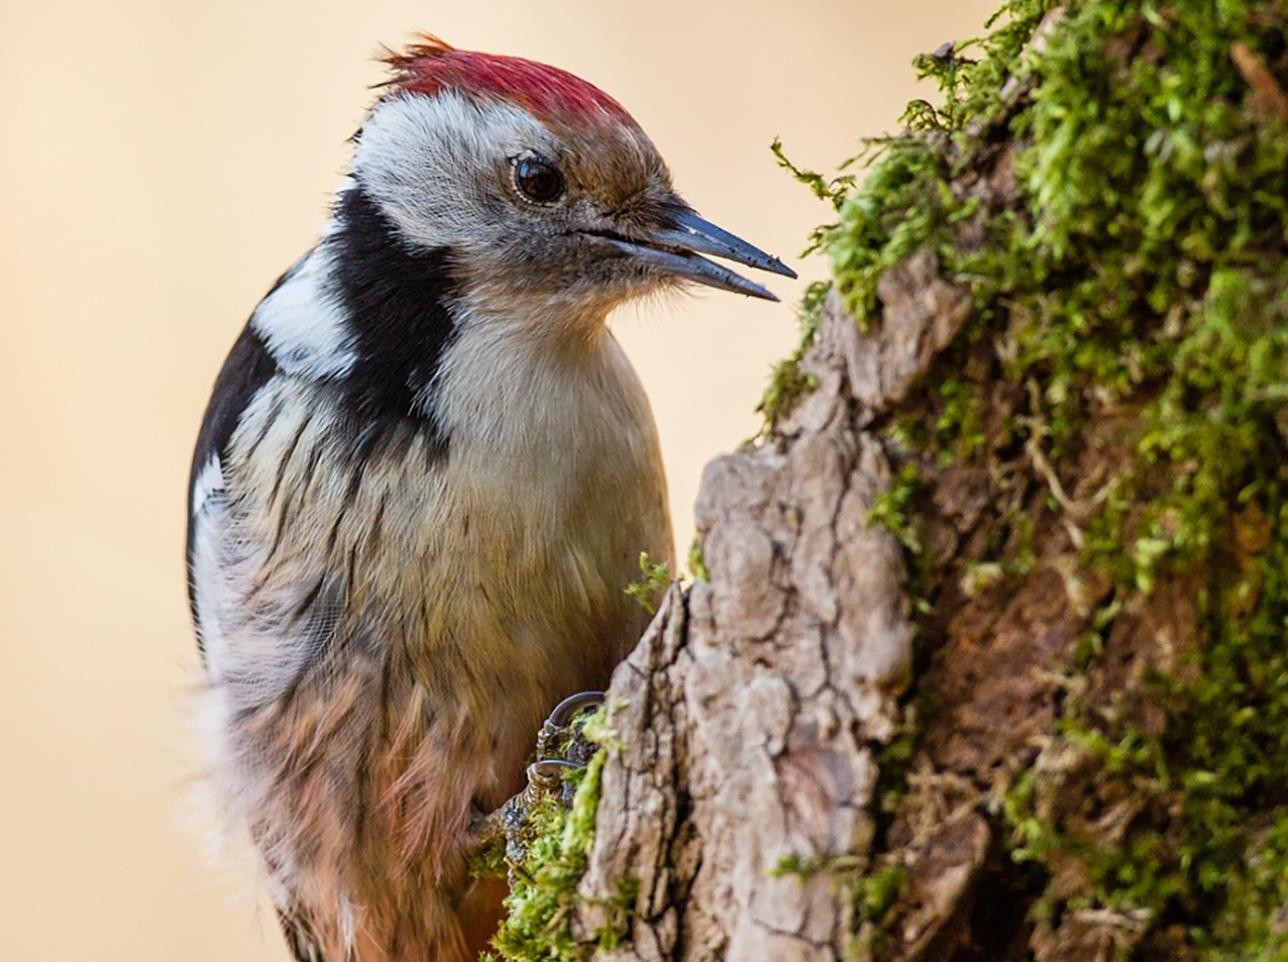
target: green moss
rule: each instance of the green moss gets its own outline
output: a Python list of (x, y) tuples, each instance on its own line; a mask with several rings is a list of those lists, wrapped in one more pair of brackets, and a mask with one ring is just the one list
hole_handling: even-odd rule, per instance
[[(787, 157), (781, 141), (776, 138), (770, 148), (780, 166), (786, 170), (799, 182), (810, 188), (817, 198), (830, 202), (834, 209), (839, 210), (857, 183), (856, 175), (844, 174), (830, 179), (818, 172), (800, 168)], [(811, 237), (811, 243), (804, 253), (809, 254), (823, 246), (827, 242), (828, 233), (835, 225), (826, 225), (815, 230)], [(842, 165), (843, 169), (854, 161)]]
[(869, 511), (866, 524), (870, 527), (878, 524), (886, 528), (909, 551), (915, 554), (922, 550), (917, 527), (917, 504), (922, 485), (921, 477), (916, 461), (908, 461), (899, 468), (890, 484), (874, 501)]
[(830, 283), (816, 282), (807, 287), (798, 314), (800, 333), (798, 344), (792, 355), (772, 368), (770, 383), (756, 409), (764, 415), (766, 428), (771, 427), (792, 411), (798, 401), (816, 386), (816, 379), (800, 366), (806, 350), (813, 344)]
[(577, 962), (585, 956), (572, 934), (572, 917), (578, 883), (585, 871), (594, 833), (604, 755), (603, 751), (596, 754), (586, 768), (573, 774), (579, 781), (571, 809), (566, 809), (553, 794), (546, 796), (526, 814), (531, 837), (527, 840), (522, 861), (510, 865), (514, 882), (505, 902), (507, 914), (493, 943), (501, 958), (510, 962)]
[[(832, 286), (830, 282), (814, 282), (807, 287), (798, 311), (800, 335), (797, 347), (791, 355), (772, 369), (770, 383), (756, 409), (764, 415), (766, 426), (771, 427), (788, 414), (799, 400), (817, 385), (814, 377), (802, 369), (800, 364), (805, 352), (814, 340), (825, 299)], [(781, 141), (775, 139), (771, 148), (779, 164), (797, 180), (805, 185), (820, 199), (829, 202), (835, 211), (839, 211), (856, 184), (856, 175), (845, 174), (832, 178), (798, 167), (786, 155)], [(806, 256), (824, 247), (837, 225), (829, 224), (815, 229), (802, 256)]]
[(868, 873), (855, 885), (853, 892), (856, 913), (859, 918), (880, 926), (886, 919), (897, 898), (906, 877), (905, 869), (897, 865), (889, 865)]
[[(1168, 726), (1161, 738), (1094, 718), (1074, 708), (1060, 726), (1062, 739), (1096, 759), (1101, 790), (1134, 798), (1162, 829), (1127, 834), (1126, 844), (1113, 844), (1043, 816), (1022, 794), (1011, 801), (1011, 813), (1020, 855), (1052, 863), (1076, 860), (1085, 866), (1093, 883), (1081, 900), (1150, 919), (1184, 919), (1190, 942), (1205, 960), (1281, 959), (1288, 955), (1288, 935), (1277, 920), (1288, 897), (1288, 816), (1282, 807), (1288, 795), (1288, 648), (1284, 645), (1288, 613), (1288, 556), (1281, 530), (1276, 545), (1244, 572), (1233, 576), (1207, 617), (1211, 633), (1184, 679), (1158, 674), (1150, 686), (1150, 698), (1168, 713)], [(1250, 589), (1264, 600), (1248, 607)]]
[(499, 837), (494, 841), (482, 847), (470, 857), (468, 866), (470, 874), (473, 878), (501, 878), (506, 876), (507, 872), (505, 849), (505, 841), (503, 837)]
[(908, 778), (918, 743), (917, 704), (913, 703), (904, 708), (902, 721), (893, 736), (875, 750), (874, 759), (879, 770), (875, 794), (880, 829), (885, 829), (885, 823), (894, 813), (907, 790)]
[(828, 240), (827, 251), (832, 261), (835, 290), (860, 327), (866, 329), (875, 317), (878, 304), (876, 285), (884, 271), (924, 248), (939, 249), (947, 241), (949, 224), (959, 207), (947, 181), (950, 172), (946, 157), (929, 141), (915, 136), (890, 140), (879, 145), (881, 163), (873, 167), (865, 182), (840, 209), (840, 221)]
[[(1021, 121), (1035, 145), (1021, 156), (1019, 172), (1035, 215), (1004, 248), (1030, 251), (1028, 266), (1006, 275), (1016, 348), (1009, 376), (1040, 383), (1056, 457), (1076, 447), (1085, 424), (1106, 406), (1144, 399), (1133, 462), (1101, 512), (1092, 519), (1085, 562), (1111, 573), (1123, 598), (1190, 571), (1204, 571), (1203, 643), (1182, 677), (1157, 677), (1148, 695), (1168, 713), (1165, 735), (1154, 738), (1070, 706), (1061, 737), (1096, 758), (1100, 792), (1139, 799), (1156, 827), (1111, 843), (1041, 819), (1015, 798), (1011, 804), (1020, 858), (1085, 865), (1091, 884), (1071, 900), (1185, 926), (1187, 941), (1206, 959), (1271, 959), (1288, 954), (1288, 937), (1275, 923), (1288, 887), (1288, 849), (1278, 807), (1288, 792), (1288, 653), (1284, 644), (1288, 602), (1284, 540), (1286, 445), (1278, 422), (1288, 374), (1288, 272), (1284, 269), (1288, 133), (1248, 111), (1246, 85), (1229, 60), (1235, 41), (1277, 58), (1285, 49), (1282, 3), (1173, 3), (1155, 8), (1090, 2), (1072, 5), (1042, 59), (1032, 108)], [(1114, 37), (1144, 53), (1115, 53)], [(1240, 520), (1254, 531), (1238, 546)]]
[(872, 959), (887, 956), (892, 940), (898, 937), (891, 930), (895, 908), (907, 875), (902, 866), (891, 863), (871, 870), (856, 878), (849, 887), (856, 930), (853, 941), (847, 954), (851, 957)]
[(687, 560), (687, 565), (690, 577), (696, 581), (709, 581), (709, 572), (706, 566), (699, 539), (695, 534), (690, 544)]
[(791, 877), (809, 879), (826, 872), (852, 872), (862, 867), (865, 861), (862, 856), (854, 854), (804, 856), (794, 853), (782, 856), (767, 874), (772, 878)]
[[(506, 864), (512, 884), (505, 902), (506, 915), (492, 943), (498, 954), (490, 956), (491, 962), (578, 962), (590, 955), (589, 946), (575, 939), (572, 930), (573, 913), (580, 899), (577, 887), (586, 870), (595, 829), (603, 767), (609, 754), (622, 748), (619, 736), (607, 723), (607, 705), (578, 716), (569, 727), (573, 738), (580, 739), (580, 752), (561, 746), (564, 757), (585, 757), (587, 747), (599, 746), (585, 767), (564, 776), (576, 785), (570, 806), (563, 805), (564, 793), (547, 793), (522, 813), (522, 824), (513, 828), (518, 844), (509, 844)], [(599, 948), (618, 946), (629, 932), (639, 888), (637, 878), (616, 879), (614, 895), (596, 903), (606, 920), (594, 936)]]
[[(606, 702), (585, 716), (581, 729), (581, 735), (588, 742), (610, 752), (619, 751), (625, 746), (617, 732), (607, 722), (609, 706)], [(628, 703), (620, 699), (615, 702), (615, 708), (619, 710), (626, 707)]]
[(655, 613), (660, 600), (672, 583), (672, 579), (667, 562), (653, 563), (647, 552), (641, 552), (639, 559), (641, 578), (624, 589), (626, 594), (635, 600), (650, 614)]
[[(1157, 675), (1142, 693), (1167, 719), (1160, 735), (1150, 735), (1070, 697), (1054, 739), (1094, 762), (1092, 780), (1104, 797), (1136, 799), (1142, 825), (1111, 845), (1052, 820), (1035, 801), (1045, 772), (1021, 772), (1004, 805), (1016, 858), (1049, 867), (1081, 863), (1088, 881), (1075, 892), (1052, 895), (1044, 906), (1101, 907), (1176, 930), (1203, 960), (1288, 958), (1288, 936), (1279, 920), (1288, 890), (1288, 586), (1288, 228), (1288, 124), (1256, 108), (1230, 53), (1239, 45), (1253, 52), (1288, 87), (1288, 6), (1281, 0), (1194, 0), (1133, 4), (1104, 0), (1070, 0), (1040, 45), (1028, 43), (1053, 2), (1018, 0), (1005, 6), (986, 37), (918, 58), (917, 68), (940, 83), (942, 103), (915, 101), (905, 115), (906, 134), (866, 144), (867, 178), (857, 187), (791, 168), (838, 213), (813, 239), (832, 259), (834, 289), (862, 327), (879, 319), (878, 280), (885, 269), (919, 250), (933, 250), (944, 273), (971, 288), (976, 312), (931, 384), (885, 424), (888, 441), (907, 458), (869, 517), (897, 535), (913, 565), (926, 565), (919, 529), (929, 468), (986, 457), (996, 478), (1024, 475), (1045, 490), (1051, 483), (1033, 451), (1060, 477), (1071, 478), (1099, 424), (1121, 423), (1119, 471), (1073, 514), (1066, 493), (1056, 490), (1038, 507), (1007, 506), (989, 555), (957, 570), (923, 571), (924, 583), (943, 583), (955, 574), (969, 592), (1030, 570), (1033, 526), (1055, 519), (1077, 525), (1085, 541), (1080, 564), (1112, 580), (1112, 601), (1094, 615), (1070, 671), (1093, 667), (1111, 628), (1131, 601), (1178, 577), (1197, 581), (1201, 639), (1174, 676)], [(1013, 142), (1016, 202), (990, 209), (962, 184)], [(1000, 381), (1022, 399), (1021, 415), (990, 424), (983, 384)], [(804, 389), (788, 368), (780, 376), (794, 398)], [(969, 351), (986, 369), (955, 368)]]
[(797, 401), (817, 385), (813, 376), (801, 368), (798, 357), (793, 356), (780, 362), (773, 368), (769, 385), (757, 409), (764, 415), (768, 423), (775, 423), (788, 414), (795, 405)]
[(610, 951), (622, 944), (629, 935), (633, 919), (640, 886), (639, 879), (633, 875), (614, 880), (614, 895), (601, 904), (607, 915), (607, 921), (596, 931), (596, 945), (600, 950)]

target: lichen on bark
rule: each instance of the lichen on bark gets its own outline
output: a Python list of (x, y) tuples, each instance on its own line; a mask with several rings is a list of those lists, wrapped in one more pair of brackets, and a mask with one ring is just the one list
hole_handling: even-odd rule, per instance
[[(697, 508), (701, 582), (668, 593), (648, 634), (614, 678), (609, 721), (621, 744), (604, 759), (595, 834), (565, 920), (575, 952), (617, 960), (890, 959), (909, 960), (1280, 960), (1288, 957), (1288, 147), (1288, 6), (1280, 0), (1181, 0), (1141, 4), (1012, 0), (980, 40), (942, 46), (916, 65), (941, 83), (941, 102), (909, 105), (906, 133), (869, 144), (863, 183), (790, 169), (836, 210), (814, 241), (833, 259), (833, 282), (809, 293), (799, 353), (776, 370), (759, 439), (707, 467)], [(616, 912), (611, 946), (600, 937)]]

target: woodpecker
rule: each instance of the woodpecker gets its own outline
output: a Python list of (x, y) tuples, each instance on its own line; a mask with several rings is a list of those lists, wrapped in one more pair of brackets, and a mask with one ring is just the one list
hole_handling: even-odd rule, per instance
[(639, 553), (670, 561), (673, 547), (657, 433), (647, 398), (605, 319), (623, 301), (692, 282), (771, 300), (771, 292), (702, 254), (794, 277), (781, 262), (699, 216), (677, 193), (655, 146), (621, 105), (596, 87), (562, 70), (520, 58), (463, 51), (430, 36), (387, 58), (391, 73), (355, 136), (351, 161), (321, 236), (257, 305), (217, 377), (192, 460), (187, 558), (191, 603), (203, 670), (201, 718), (213, 752), (211, 775), (225, 814), (250, 833), (289, 944), (300, 962), (460, 962), (477, 956), (496, 928), (503, 886), (472, 880), (467, 868), (480, 820), (524, 787), (525, 760), (542, 719), (563, 695), (600, 686), (645, 627), (646, 614), (623, 590), (636, 577)]

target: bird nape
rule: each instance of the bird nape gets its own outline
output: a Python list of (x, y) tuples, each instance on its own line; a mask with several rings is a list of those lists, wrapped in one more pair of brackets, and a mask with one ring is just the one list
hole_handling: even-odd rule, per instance
[(623, 300), (691, 282), (772, 300), (770, 291), (703, 254), (794, 278), (780, 261), (704, 219), (677, 195), (655, 146), (616, 100), (563, 70), (521, 59), (461, 51), (429, 38), (388, 60), (393, 72), (358, 131), (349, 171), (318, 241), (260, 301), (218, 376), (192, 461), (188, 552), (190, 594), (204, 672), (203, 717), (218, 795), (256, 847), (296, 957), (315, 962), (460, 961), (477, 956), (494, 931), (504, 887), (471, 879), (466, 864), (488, 815), (524, 786), (524, 763), (543, 718), (568, 693), (600, 688), (644, 628), (645, 613), (625, 592), (640, 556), (674, 558), (657, 433), (647, 398), (604, 319)]

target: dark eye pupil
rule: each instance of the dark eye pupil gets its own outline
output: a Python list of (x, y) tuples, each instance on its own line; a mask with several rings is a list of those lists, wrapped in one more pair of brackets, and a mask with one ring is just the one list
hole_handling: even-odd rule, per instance
[(516, 169), (516, 182), (520, 190), (530, 199), (541, 202), (551, 202), (562, 194), (564, 185), (562, 176), (554, 166), (543, 160), (532, 158), (524, 158), (518, 162)]

